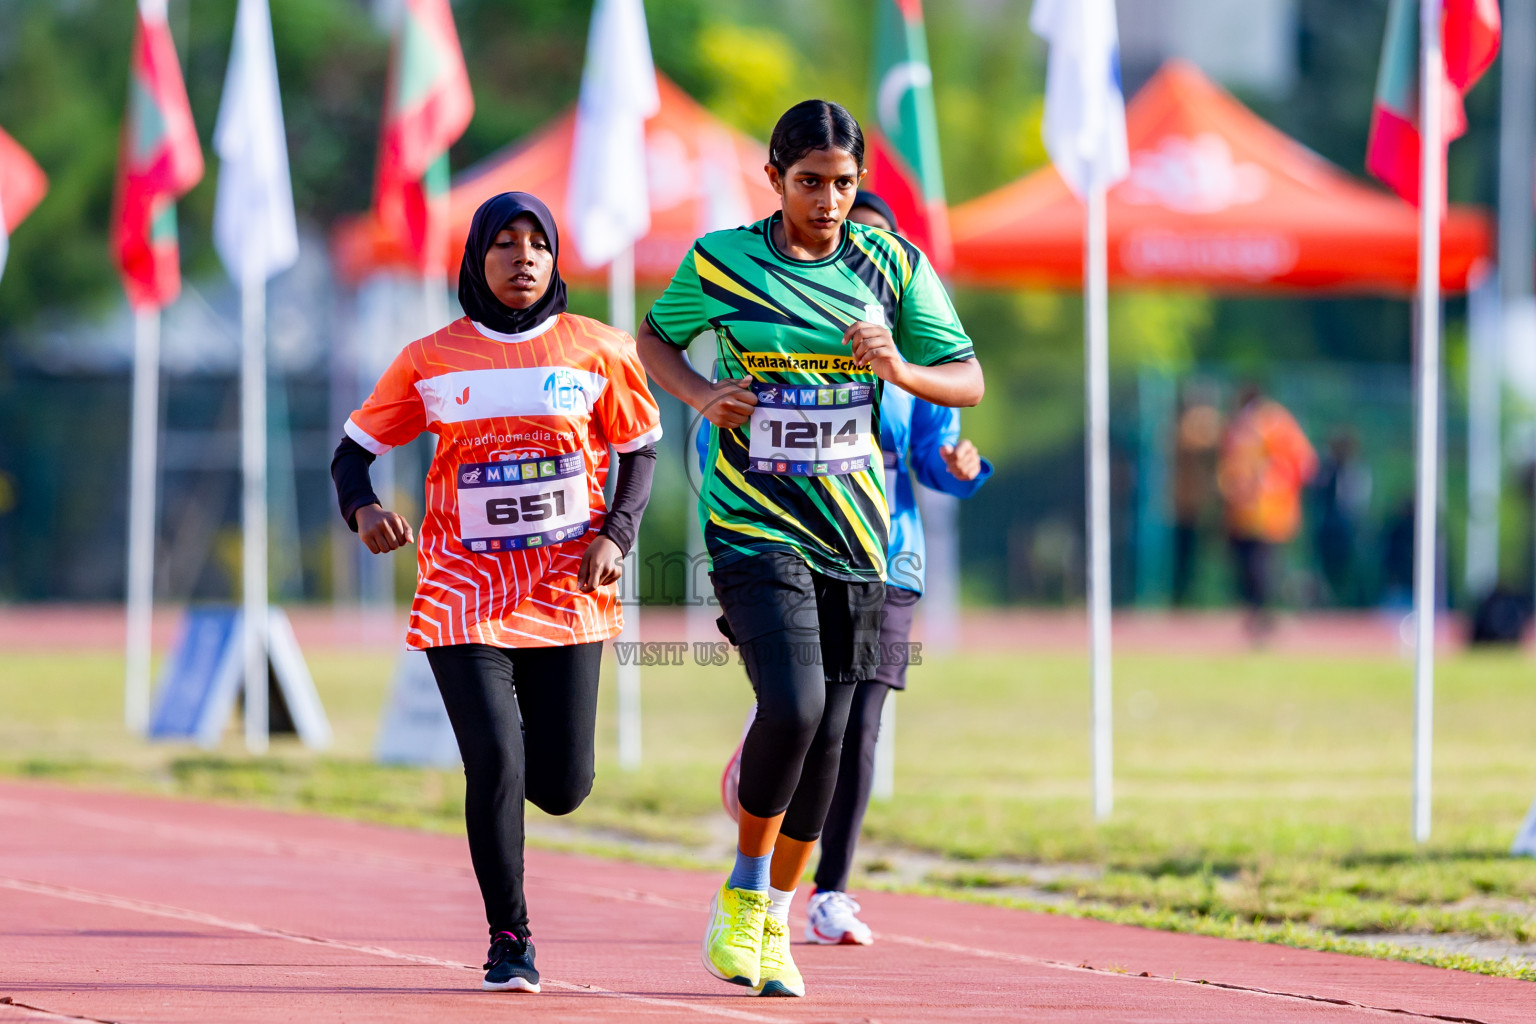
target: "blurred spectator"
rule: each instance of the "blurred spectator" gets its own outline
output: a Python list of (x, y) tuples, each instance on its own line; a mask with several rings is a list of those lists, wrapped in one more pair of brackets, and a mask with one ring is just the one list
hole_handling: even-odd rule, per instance
[(1206, 520), (1210, 509), (1215, 505), (1217, 457), (1221, 436), (1221, 415), (1206, 390), (1192, 388), (1185, 392), (1176, 429), (1173, 492), (1174, 516), (1174, 558), (1172, 588), (1172, 602), (1177, 607), (1187, 605)]
[(1259, 387), (1249, 384), (1240, 390), (1231, 420), (1222, 439), (1217, 471), (1218, 487), (1225, 502), (1226, 527), (1236, 565), (1240, 596), (1249, 613), (1247, 625), (1252, 640), (1260, 643), (1273, 628), (1269, 605), (1276, 547), (1295, 538), (1301, 524), (1301, 490), (1317, 471), (1316, 453), (1290, 413), (1281, 404), (1265, 397)]
[(1410, 496), (1400, 503), (1383, 525), (1382, 556), (1382, 584), (1381, 603), (1388, 607), (1406, 607), (1411, 605), (1414, 580), (1415, 552), (1415, 500)]
[(1356, 606), (1362, 601), (1355, 570), (1360, 526), (1368, 510), (1372, 492), (1373, 480), (1370, 468), (1360, 457), (1358, 437), (1351, 428), (1343, 427), (1333, 433), (1316, 482), (1318, 520), (1315, 537), (1318, 558), (1333, 604), (1345, 606)]

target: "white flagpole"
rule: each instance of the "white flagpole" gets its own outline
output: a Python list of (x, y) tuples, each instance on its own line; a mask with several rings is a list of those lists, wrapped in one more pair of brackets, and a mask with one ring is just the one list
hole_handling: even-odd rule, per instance
[(424, 336), (437, 331), (448, 323), (449, 317), (447, 254), (449, 250), (451, 229), (449, 200), (446, 193), (450, 185), (446, 152), (427, 173), (428, 182), (440, 176), (439, 184), (444, 190), (445, 194), (435, 202), (429, 199), (426, 269), (423, 274), (423, 312), (427, 322), (420, 334)]
[(1498, 585), (1499, 507), (1502, 468), (1501, 419), (1503, 304), (1497, 271), (1473, 285), (1468, 294), (1467, 433), (1467, 514), (1464, 579), (1467, 593), (1475, 602), (1487, 597)]
[(131, 426), (130, 487), (127, 579), (126, 583), (127, 621), (125, 697), (125, 723), (131, 731), (142, 734), (148, 729), (150, 713), (150, 675), (156, 506), (160, 316), (159, 309), (145, 308), (134, 311), (135, 336)]
[[(622, 770), (633, 771), (640, 767), (642, 758), (641, 705), (641, 682), (638, 654), (618, 658), (616, 679), (618, 708), (618, 761)], [(609, 267), (609, 324), (633, 336), (636, 327), (634, 249), (632, 245), (626, 247), (615, 256)], [(638, 578), (638, 537), (624, 561), (622, 578), (619, 589), (621, 601), (628, 605), (623, 609), (624, 623), (618, 642), (631, 645), (640, 641), (640, 612)]]
[[(426, 322), (419, 336), (428, 336), (443, 328), (451, 320), (447, 281), (447, 256), (450, 232), (448, 199), (445, 195), (439, 207), (432, 213), (429, 223), (428, 262), (423, 278), (423, 309)], [(430, 450), (426, 456), (429, 465), (436, 452), (436, 434), (426, 433)], [(442, 157), (442, 170), (445, 190), (447, 187), (447, 154)]]
[[(593, 8), (572, 147), (572, 165), (567, 198), (573, 238), (583, 261), (592, 266), (609, 265), (610, 325), (632, 335), (636, 332), (634, 245), (650, 231), (650, 199), (646, 173), (645, 122), (659, 110), (660, 104), (642, 0), (597, 0)], [(638, 661), (630, 647), (618, 663), (618, 757), (621, 770), (637, 770), (641, 761), (640, 676)], [(619, 589), (625, 613), (620, 643), (633, 644), (639, 637), (638, 543), (626, 557)]]
[(269, 673), (270, 641), (266, 289), (270, 276), (295, 262), (298, 250), (268, 9), (265, 0), (241, 0), (213, 142), (222, 162), (213, 223), (215, 246), (241, 297), (242, 652), (245, 743), (251, 754), (265, 753), (269, 746)]
[(1087, 493), (1086, 498), (1087, 580), (1090, 645), (1092, 778), (1095, 819), (1106, 820), (1113, 811), (1113, 770), (1109, 444), (1107, 190), (1129, 173), (1128, 145), (1118, 71), (1117, 25), (1114, 0), (1036, 0), (1031, 13), (1031, 29), (1050, 42), (1044, 127), (1046, 147), (1066, 183), (1085, 201), (1084, 288)]
[[(241, 437), (243, 493), (242, 515), (243, 535), (243, 570), (244, 725), (247, 751), (258, 755), (268, 749), (269, 722), (268, 691), (268, 522), (267, 491), (266, 274), (260, 252), (246, 252), (241, 299), (242, 340), (241, 389), (242, 430)], [(249, 233), (248, 249), (257, 247), (261, 238), (256, 232)]]
[(1113, 811), (1113, 767), (1110, 540), (1109, 493), (1109, 436), (1106, 184), (1094, 180), (1087, 192), (1087, 243), (1085, 247), (1085, 298), (1088, 437), (1088, 587), (1092, 705), (1093, 801), (1095, 818), (1104, 821)]
[(1418, 292), (1417, 483), (1415, 530), (1415, 582), (1414, 589), (1415, 657), (1414, 773), (1413, 782), (1413, 837), (1418, 843), (1428, 840), (1431, 827), (1431, 808), (1436, 580), (1436, 547), (1438, 480), (1440, 337), (1439, 295), (1441, 198), (1444, 191), (1443, 133), (1440, 88), (1444, 76), (1441, 42), (1442, 0), (1421, 0), (1421, 51), (1420, 80), (1421, 159), (1419, 286)]

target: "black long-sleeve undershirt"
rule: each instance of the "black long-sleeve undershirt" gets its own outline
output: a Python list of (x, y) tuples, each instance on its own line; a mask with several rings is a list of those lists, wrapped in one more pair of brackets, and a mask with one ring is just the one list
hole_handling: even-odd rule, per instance
[[(656, 459), (655, 445), (648, 445), (632, 452), (619, 453), (613, 497), (599, 533), (614, 541), (624, 555), (628, 553), (634, 545), (643, 513), (649, 501)], [(376, 456), (348, 437), (343, 437), (333, 456), (331, 473), (341, 513), (350, 528), (357, 532), (356, 513), (371, 504), (381, 504), (371, 484), (370, 468)]]

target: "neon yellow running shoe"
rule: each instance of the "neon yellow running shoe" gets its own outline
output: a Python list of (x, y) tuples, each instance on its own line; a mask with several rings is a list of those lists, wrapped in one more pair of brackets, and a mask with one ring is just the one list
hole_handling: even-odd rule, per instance
[(803, 979), (791, 956), (789, 931), (787, 925), (769, 914), (765, 921), (762, 941), (760, 978), (753, 994), (759, 996), (803, 997), (806, 992)]
[(711, 900), (711, 921), (702, 947), (702, 963), (713, 976), (730, 983), (750, 987), (756, 987), (760, 978), (764, 923), (771, 900), (766, 893), (732, 888), (724, 883)]

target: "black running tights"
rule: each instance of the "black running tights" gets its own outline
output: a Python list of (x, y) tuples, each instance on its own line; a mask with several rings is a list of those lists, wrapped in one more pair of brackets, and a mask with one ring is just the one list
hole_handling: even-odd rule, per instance
[(753, 657), (780, 638), (772, 635), (742, 647), (743, 657), (757, 696), (757, 710), (743, 745), (738, 796), (742, 808), (763, 818), (784, 812), (780, 833), (791, 839), (812, 843), (820, 836), (834, 790), (851, 701), (857, 684), (826, 681), (819, 665), (799, 666), (785, 663), (787, 659)]
[(856, 684), (842, 749), (836, 785), (821, 837), (821, 854), (814, 877), (817, 890), (846, 891), (855, 850), (871, 792), (877, 743), (883, 707), (892, 687), (880, 681), (867, 681)]
[(473, 868), (481, 890), (490, 933), (507, 931), (526, 938), (530, 934), (523, 886), (524, 798), (549, 814), (564, 815), (576, 809), (589, 794), (594, 780), (594, 735), (602, 642), (592, 642), (570, 646), (510, 649), (474, 644), (430, 648), (426, 652), (457, 739), (466, 775), (466, 825)]
[(840, 580), (812, 570), (799, 556), (786, 552), (765, 552), (717, 567), (710, 575), (722, 611), (721, 628), (738, 648), (757, 698), (757, 710), (742, 747), (738, 796), (741, 809), (764, 819), (784, 813), (779, 834), (805, 843), (819, 838), (834, 788), (854, 683), (873, 676), (879, 665), (879, 631), (885, 592), (883, 583)]

